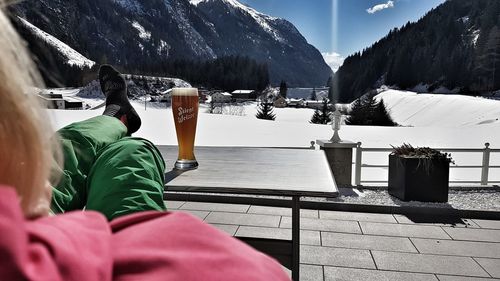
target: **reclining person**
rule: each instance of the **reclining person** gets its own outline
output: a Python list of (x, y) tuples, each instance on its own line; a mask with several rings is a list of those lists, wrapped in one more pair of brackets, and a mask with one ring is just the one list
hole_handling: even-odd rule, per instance
[[(149, 141), (129, 137), (140, 125), (140, 120), (128, 101), (120, 74), (107, 65), (100, 70), (101, 85), (107, 97), (107, 105), (103, 115), (65, 127), (60, 132), (60, 142), (54, 137), (45, 111), (38, 106), (33, 95), (24, 94), (42, 84), (16, 33), (5, 15), (0, 10), (0, 156), (0, 280), (243, 280), (290, 280), (277, 262), (220, 231), (187, 214), (165, 212), (162, 198), (164, 162), (157, 150)], [(61, 155), (56, 159), (59, 175), (52, 170), (54, 155)], [(62, 214), (48, 216), (51, 203), (54, 211)], [(84, 207), (87, 211), (73, 211)], [(0, 7), (5, 6), (4, 1), (0, 0)], [(50, 179), (54, 188), (47, 184)]]

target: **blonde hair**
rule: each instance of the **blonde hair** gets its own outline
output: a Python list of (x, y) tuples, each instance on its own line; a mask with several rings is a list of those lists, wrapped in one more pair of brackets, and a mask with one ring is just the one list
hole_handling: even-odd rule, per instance
[(53, 131), (50, 126), (50, 122), (46, 111), (42, 109), (36, 94), (37, 89), (43, 89), (43, 83), (39, 74), (35, 69), (23, 43), (7, 17), (2, 10), (6, 5), (4, 1), (0, 0), (0, 149), (0, 184), (13, 187), (19, 195), (21, 207), (27, 217), (39, 215), (40, 210), (48, 211), (48, 206), (47, 191), (46, 187), (50, 174), (50, 168), (54, 151), (58, 150), (54, 144)]

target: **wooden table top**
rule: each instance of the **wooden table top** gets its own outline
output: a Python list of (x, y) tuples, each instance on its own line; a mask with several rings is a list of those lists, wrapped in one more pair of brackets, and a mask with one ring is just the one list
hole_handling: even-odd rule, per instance
[(338, 197), (338, 190), (325, 155), (322, 150), (232, 147), (195, 147), (195, 153), (199, 166), (196, 170), (182, 172), (172, 169), (177, 158), (178, 150), (176, 146), (157, 146), (166, 161), (166, 179), (165, 190), (170, 191), (246, 194), (291, 196), (330, 197)]

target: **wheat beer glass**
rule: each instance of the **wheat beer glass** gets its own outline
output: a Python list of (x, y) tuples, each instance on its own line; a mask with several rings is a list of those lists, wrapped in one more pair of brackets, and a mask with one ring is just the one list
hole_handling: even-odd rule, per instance
[(198, 112), (198, 90), (195, 88), (174, 88), (172, 91), (172, 108), (177, 136), (179, 153), (178, 155), (178, 159), (175, 164), (175, 169), (182, 170), (189, 170), (198, 168), (198, 163), (194, 155), (194, 146)]

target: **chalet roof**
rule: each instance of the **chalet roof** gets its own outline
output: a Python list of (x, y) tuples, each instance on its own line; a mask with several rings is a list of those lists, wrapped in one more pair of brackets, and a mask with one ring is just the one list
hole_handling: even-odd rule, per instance
[(216, 93), (211, 96), (218, 95), (227, 96), (231, 97), (232, 95), (230, 93), (225, 92), (221, 93)]
[(254, 90), (236, 90), (231, 93), (233, 94), (250, 94), (254, 92)]

